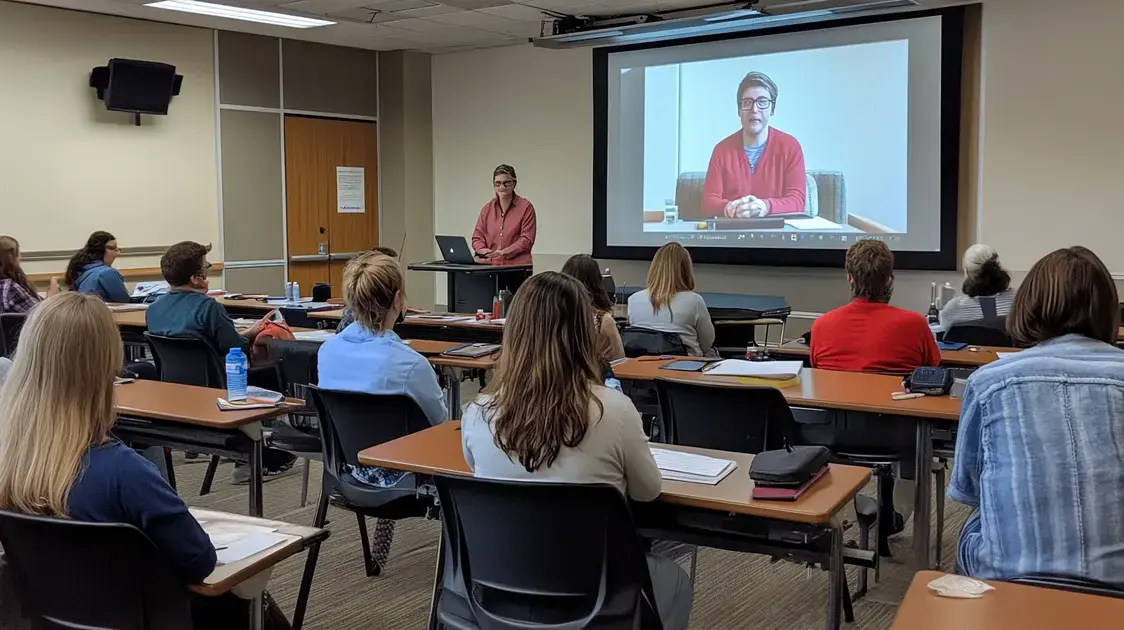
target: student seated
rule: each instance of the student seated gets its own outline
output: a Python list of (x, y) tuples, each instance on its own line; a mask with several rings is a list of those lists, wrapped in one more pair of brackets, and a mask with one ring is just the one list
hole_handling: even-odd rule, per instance
[(584, 253), (570, 257), (562, 268), (562, 272), (578, 280), (585, 288), (590, 296), (598, 342), (598, 354), (605, 364), (625, 357), (624, 350), (620, 334), (612, 314), (612, 303), (602, 284), (601, 270), (596, 260)]
[[(186, 586), (200, 583), (215, 569), (216, 553), (211, 541), (173, 489), (162, 478), (154, 465), (109, 435), (116, 418), (113, 382), (124, 357), (121, 339), (110, 311), (96, 298), (71, 292), (46, 299), (31, 315), (22, 330), (20, 351), (0, 392), (0, 509), (22, 513), (62, 517), (81, 521), (130, 524), (140, 529), (177, 571)], [(249, 603), (232, 595), (214, 599), (193, 596), (193, 615), (196, 628), (214, 628), (232, 621), (220, 617), (233, 611), (248, 623)]]
[(658, 249), (649, 270), (646, 289), (630, 296), (628, 303), (629, 325), (665, 332), (678, 334), (691, 356), (700, 356), (710, 351), (715, 338), (715, 333), (707, 307), (702, 297), (693, 291), (695, 285), (690, 254), (679, 243), (669, 242)]
[(853, 244), (846, 253), (845, 264), (848, 282), (851, 286), (852, 301), (819, 317), (812, 326), (810, 345), (811, 365), (817, 368), (845, 371), (907, 373), (918, 367), (939, 365), (941, 358), (934, 336), (924, 316), (916, 312), (889, 305), (893, 290), (894, 255), (883, 241), (868, 239)]
[(73, 255), (69, 262), (64, 279), (66, 285), (73, 291), (94, 295), (107, 302), (126, 303), (131, 302), (131, 296), (126, 287), (122, 274), (111, 266), (119, 255), (117, 241), (113, 235), (104, 231), (97, 231), (90, 235), (84, 247)]
[(1001, 266), (997, 253), (989, 246), (982, 244), (976, 244), (967, 249), (962, 259), (965, 279), (962, 288), (963, 295), (954, 297), (945, 304), (939, 314), (939, 323), (945, 331), (958, 324), (964, 324), (987, 319), (1004, 317), (1009, 313), (1015, 292), (1010, 287), (1010, 274)]
[[(21, 258), (19, 244), (14, 238), (7, 236), (0, 236), (0, 313), (26, 313), (32, 310), (39, 303), (41, 299), (35, 287), (28, 279), (21, 267)], [(52, 277), (47, 295), (53, 295), (58, 293), (60, 289), (56, 280)]]
[(1033, 574), (1047, 574), (1092, 579), (1124, 587), (1124, 495), (1119, 490), (1124, 481), (1124, 461), (1119, 450), (1124, 429), (1124, 351), (1116, 347), (1120, 318), (1118, 294), (1110, 272), (1095, 254), (1082, 246), (1052, 251), (1032, 267), (1015, 296), (1008, 319), (1008, 331), (1015, 342), (1032, 347), (981, 368), (970, 376), (963, 400), (948, 497), (974, 508), (960, 535), (957, 556), (958, 572), (978, 578), (1004, 579)]
[[(627, 396), (603, 385), (589, 296), (576, 279), (558, 272), (543, 272), (524, 282), (509, 312), (503, 335), (503, 349), (494, 379), (464, 413), (461, 436), (465, 460), (477, 477), (529, 481), (611, 484), (634, 501), (652, 501), (660, 495), (662, 480), (644, 435), (639, 414)], [(693, 595), (687, 574), (672, 561), (650, 555), (649, 564), (658, 609), (665, 629), (684, 629), (688, 625)]]
[[(851, 302), (827, 313), (813, 323), (810, 344), (811, 367), (838, 371), (908, 373), (918, 367), (939, 365), (941, 358), (934, 336), (923, 315), (888, 304), (893, 292), (893, 254), (883, 241), (868, 239), (853, 244), (846, 253), (845, 267), (853, 298)], [(901, 456), (897, 484), (888, 479), (883, 489), (882, 524), (879, 528), (879, 547), (882, 555), (889, 555), (887, 537), (900, 532), (912, 511), (915, 487), (914, 455), (915, 435), (912, 425), (883, 421), (868, 414), (840, 412), (833, 414), (832, 444), (835, 450)], [(805, 441), (819, 442), (812, 434), (821, 428), (808, 425), (809, 414), (801, 412), (793, 414), (801, 426)]]
[[(444, 422), (448, 416), (441, 388), (429, 361), (402, 341), (392, 329), (406, 308), (404, 277), (396, 258), (372, 250), (353, 259), (345, 267), (343, 279), (343, 298), (355, 320), (334, 337), (324, 342), (318, 352), (318, 385), (324, 389), (360, 392), (382, 395), (406, 395), (413, 399), (433, 425)], [(407, 473), (376, 467), (348, 465), (348, 473), (361, 482), (380, 487), (390, 487), (400, 482)], [(388, 559), (396, 521), (379, 519), (376, 523), (372, 546), (374, 559), (382, 566)]]
[[(155, 335), (204, 341), (223, 359), (231, 348), (239, 347), (250, 358), (250, 346), (265, 324), (275, 313), (270, 313), (247, 329), (239, 331), (223, 307), (207, 294), (209, 287), (208, 273), (211, 265), (206, 259), (208, 248), (198, 243), (185, 241), (171, 246), (160, 259), (162, 275), (169, 285), (169, 291), (156, 299), (147, 309), (145, 317), (148, 331)], [(295, 456), (276, 449), (266, 448), (263, 456), (266, 480), (271, 479), (291, 469)], [(273, 390), (282, 389), (275, 369), (249, 371), (248, 383)], [(233, 479), (236, 484), (249, 483), (249, 468), (237, 463)]]
[[(336, 333), (342, 332), (349, 325), (356, 320), (350, 307), (345, 305), (342, 313), (340, 322), (337, 324)], [(394, 259), (398, 260), (398, 254), (394, 249), (387, 247), (380, 246), (369, 250), (371, 252), (380, 253)], [(429, 311), (407, 305), (405, 314), (424, 313), (430, 312)]]

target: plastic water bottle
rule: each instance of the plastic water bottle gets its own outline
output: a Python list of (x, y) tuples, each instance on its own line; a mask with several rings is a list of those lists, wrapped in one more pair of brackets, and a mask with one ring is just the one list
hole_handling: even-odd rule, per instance
[(672, 224), (677, 222), (679, 218), (678, 208), (674, 200), (669, 198), (665, 200), (665, 223)]
[(228, 352), (225, 361), (225, 367), (228, 393), (227, 400), (233, 402), (247, 399), (247, 377), (248, 361), (241, 348), (235, 347)]
[(300, 287), (299, 283), (295, 281), (291, 283), (291, 292), (289, 297), (289, 301), (293, 304), (300, 304)]

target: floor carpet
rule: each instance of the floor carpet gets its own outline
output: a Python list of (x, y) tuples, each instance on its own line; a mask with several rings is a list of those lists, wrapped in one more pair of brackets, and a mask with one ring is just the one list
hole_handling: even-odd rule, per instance
[[(367, 578), (364, 572), (355, 515), (330, 507), (328, 526), (332, 533), (321, 549), (306, 618), (306, 628), (339, 630), (362, 629), (424, 629), (428, 611), (440, 527), (437, 522), (417, 519), (399, 523), (389, 561), (380, 577)], [(765, 557), (706, 549), (699, 554), (691, 630), (737, 630), (744, 629), (819, 630), (825, 626), (826, 573), (787, 563), (772, 563)], [(893, 558), (884, 560), (880, 583), (872, 583), (868, 595), (855, 603), (856, 622), (844, 627), (865, 630), (890, 628), (897, 607), (914, 573), (907, 565), (911, 547), (911, 522), (904, 533), (892, 539)], [(179, 491), (189, 505), (247, 513), (247, 487), (229, 484), (230, 464), (222, 464), (210, 495), (197, 495), (206, 466), (206, 458), (187, 460), (177, 454), (175, 465)], [(301, 463), (291, 475), (266, 483), (264, 495), (265, 516), (300, 524), (311, 524), (319, 491), (320, 467), (314, 461), (310, 473), (309, 505), (300, 507)], [(276, 567), (269, 588), (287, 614), (291, 614), (306, 556), (302, 554)], [(967, 515), (967, 508), (948, 501), (943, 546), (943, 565), (949, 571), (955, 555), (956, 534)], [(853, 589), (858, 575), (852, 569), (849, 579)], [(857, 526), (846, 533), (847, 538), (857, 538)], [(853, 523), (853, 514), (844, 518)]]

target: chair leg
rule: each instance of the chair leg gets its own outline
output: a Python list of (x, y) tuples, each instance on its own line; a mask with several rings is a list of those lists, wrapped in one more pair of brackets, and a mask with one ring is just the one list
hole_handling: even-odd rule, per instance
[(200, 496), (204, 496), (210, 493), (215, 474), (219, 463), (219, 456), (213, 455), (208, 465), (200, 491)]
[(370, 544), (365, 518), (362, 514), (356, 513), (361, 541), (365, 570), (368, 577), (378, 576), (381, 572), (381, 568), (374, 559), (371, 553)]
[(310, 473), (311, 459), (305, 458), (302, 477), (302, 486), (300, 502), (301, 509), (307, 505), (308, 487)]
[(855, 620), (853, 604), (846, 573), (845, 565), (840, 572), (842, 582), (841, 586), (842, 604), (844, 619), (845, 623), (853, 623)]
[[(868, 588), (868, 569), (862, 567), (859, 571), (859, 577), (858, 581), (859, 587), (856, 593), (857, 597), (865, 596)], [(870, 532), (871, 526), (864, 526), (860, 524), (860, 548), (864, 550), (869, 550), (870, 538)]]
[(694, 545), (691, 554), (691, 561), (690, 580), (693, 588), (694, 587), (696, 578), (697, 563), (698, 557), (698, 546)]
[(876, 516), (873, 529), (873, 539), (876, 552), (875, 557), (875, 569), (874, 578), (876, 584), (880, 582), (881, 553), (882, 501), (882, 495), (883, 489), (881, 477), (886, 474), (893, 474), (879, 468), (876, 483)]
[(329, 493), (322, 490), (320, 496), (318, 503), (317, 510), (313, 523), (314, 527), (319, 528), (323, 528), (326, 523), (326, 519), (329, 502)]
[(936, 516), (937, 520), (935, 537), (936, 545), (936, 564), (939, 569), (942, 559), (942, 549), (944, 524), (945, 496), (945, 480), (946, 464), (944, 460), (939, 460), (939, 466), (934, 471), (934, 478), (936, 485), (937, 504), (936, 509)]
[(163, 453), (168, 483), (175, 492), (177, 490), (177, 486), (171, 452), (170, 448), (164, 448)]

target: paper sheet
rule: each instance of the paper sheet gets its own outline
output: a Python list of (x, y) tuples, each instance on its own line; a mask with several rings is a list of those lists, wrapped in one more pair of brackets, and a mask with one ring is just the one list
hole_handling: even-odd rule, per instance
[(650, 447), (651, 451), (663, 478), (671, 480), (715, 485), (736, 468), (735, 461), (654, 447)]
[(164, 281), (154, 281), (150, 282), (138, 282), (135, 287), (132, 296), (133, 298), (145, 297), (168, 291), (169, 289), (169, 283)]
[(336, 166), (337, 186), (337, 213), (365, 213), (365, 167), (356, 167)]
[(335, 332), (330, 330), (317, 330), (313, 331), (305, 331), (295, 332), (294, 335), (295, 339), (301, 341), (315, 341), (322, 342), (332, 338), (335, 334)]
[(842, 225), (836, 223), (818, 216), (814, 217), (795, 219), (786, 219), (784, 223), (798, 230), (812, 231), (833, 230), (842, 229)]
[(709, 375), (722, 376), (748, 376), (762, 378), (786, 380), (798, 376), (803, 366), (802, 361), (749, 361), (738, 359), (725, 359), (704, 372)]
[(109, 309), (114, 312), (126, 312), (147, 310), (149, 304), (145, 304), (118, 304), (110, 305)]
[(996, 352), (997, 358), (1002, 360), (1003, 358), (1015, 356), (1019, 354), (1018, 352)]

